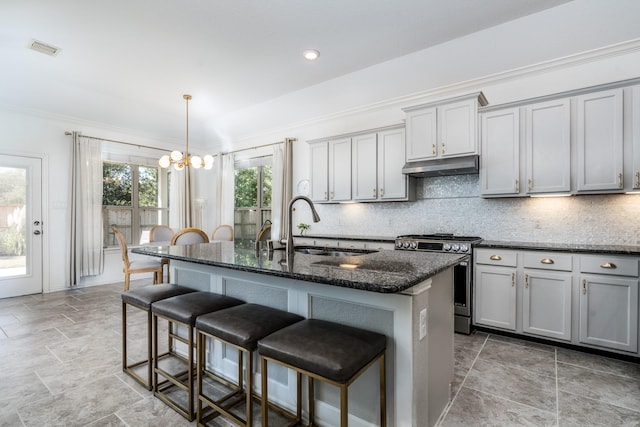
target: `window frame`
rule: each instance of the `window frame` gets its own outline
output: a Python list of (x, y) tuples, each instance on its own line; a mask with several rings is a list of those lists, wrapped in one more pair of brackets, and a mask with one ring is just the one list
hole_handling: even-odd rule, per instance
[[(138, 246), (144, 244), (143, 229), (144, 225), (141, 224), (141, 218), (143, 213), (151, 211), (158, 213), (158, 224), (168, 224), (169, 216), (169, 190), (168, 186), (169, 182), (169, 175), (167, 169), (139, 162), (131, 162), (108, 159), (102, 159), (103, 167), (105, 163), (124, 165), (131, 167), (131, 178), (132, 182), (131, 195), (131, 205), (124, 206), (114, 205), (102, 205), (102, 218), (104, 234), (103, 243), (103, 248), (107, 249), (119, 247), (111, 226), (115, 225), (120, 228), (119, 224), (111, 224), (107, 224), (108, 214), (111, 211), (131, 211), (131, 220), (130, 233), (123, 232), (127, 240), (127, 244), (131, 246)], [(152, 168), (158, 170), (158, 206), (140, 206), (139, 197), (139, 190), (140, 168)], [(134, 236), (140, 236), (140, 240), (135, 242), (133, 240)], [(103, 189), (104, 187), (104, 176), (103, 178)]]

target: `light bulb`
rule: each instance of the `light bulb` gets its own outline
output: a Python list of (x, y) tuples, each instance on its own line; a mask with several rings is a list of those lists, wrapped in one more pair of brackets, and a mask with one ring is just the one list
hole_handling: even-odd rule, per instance
[(203, 164), (202, 160), (199, 156), (195, 155), (190, 158), (190, 163), (193, 167), (197, 169), (203, 166)]
[(205, 155), (204, 158), (204, 169), (210, 170), (212, 168), (214, 161), (214, 157), (211, 155)]
[(174, 168), (179, 171), (183, 169), (184, 169), (184, 163), (182, 162), (176, 162), (178, 163), (174, 163)]
[(177, 162), (178, 161), (180, 161), (183, 157), (183, 156), (182, 152), (175, 150), (176, 151), (172, 151), (170, 155), (171, 159)]
[(164, 168), (168, 168), (170, 165), (170, 159), (169, 155), (164, 155), (159, 159), (159, 163), (160, 167)]

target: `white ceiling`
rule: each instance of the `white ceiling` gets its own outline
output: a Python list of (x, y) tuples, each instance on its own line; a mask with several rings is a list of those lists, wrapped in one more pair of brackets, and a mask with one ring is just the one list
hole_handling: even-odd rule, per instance
[[(184, 92), (194, 95), (190, 107), (191, 137), (209, 145), (214, 134), (206, 132), (208, 124), (230, 113), (342, 75), (564, 3), (569, 0), (203, 0), (57, 0), (0, 0), (0, 106), (21, 111), (46, 113), (149, 135), (161, 135), (168, 141), (181, 138), (184, 132)], [(62, 48), (58, 56), (50, 57), (27, 48), (32, 38)], [(316, 62), (302, 59), (302, 50), (316, 48), (322, 53)]]

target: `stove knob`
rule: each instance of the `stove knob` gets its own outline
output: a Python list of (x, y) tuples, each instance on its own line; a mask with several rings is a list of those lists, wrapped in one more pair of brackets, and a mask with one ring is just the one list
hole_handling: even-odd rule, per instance
[(404, 246), (402, 247), (406, 249), (409, 248), (409, 242), (407, 241), (403, 241), (402, 245)]
[(461, 251), (460, 250), (460, 248), (458, 244), (453, 244), (452, 247), (452, 251), (457, 252)]
[(446, 251), (450, 251), (451, 249), (451, 245), (447, 243), (446, 242), (443, 246), (443, 250)]
[(402, 245), (402, 241), (398, 240), (397, 242), (396, 240), (395, 247), (398, 248), (402, 248), (403, 244)]
[(469, 251), (469, 249), (467, 245), (466, 244), (462, 244), (460, 247), (460, 251), (466, 253), (470, 252)]
[(417, 242), (413, 241), (411, 242), (410, 243), (410, 248), (416, 250), (418, 246)]

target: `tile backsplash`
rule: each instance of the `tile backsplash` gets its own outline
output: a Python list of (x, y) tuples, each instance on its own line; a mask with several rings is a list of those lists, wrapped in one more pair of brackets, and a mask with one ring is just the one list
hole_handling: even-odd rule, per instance
[[(394, 236), (404, 234), (443, 232), (478, 236), (488, 240), (552, 243), (566, 243), (640, 245), (640, 194), (594, 195), (564, 197), (484, 199), (480, 197), (478, 174), (417, 179), (417, 198), (416, 202), (378, 203), (356, 203), (316, 205), (322, 221), (311, 225), (310, 234), (381, 236)], [(305, 206), (301, 206), (293, 221), (308, 222), (309, 215)]]

